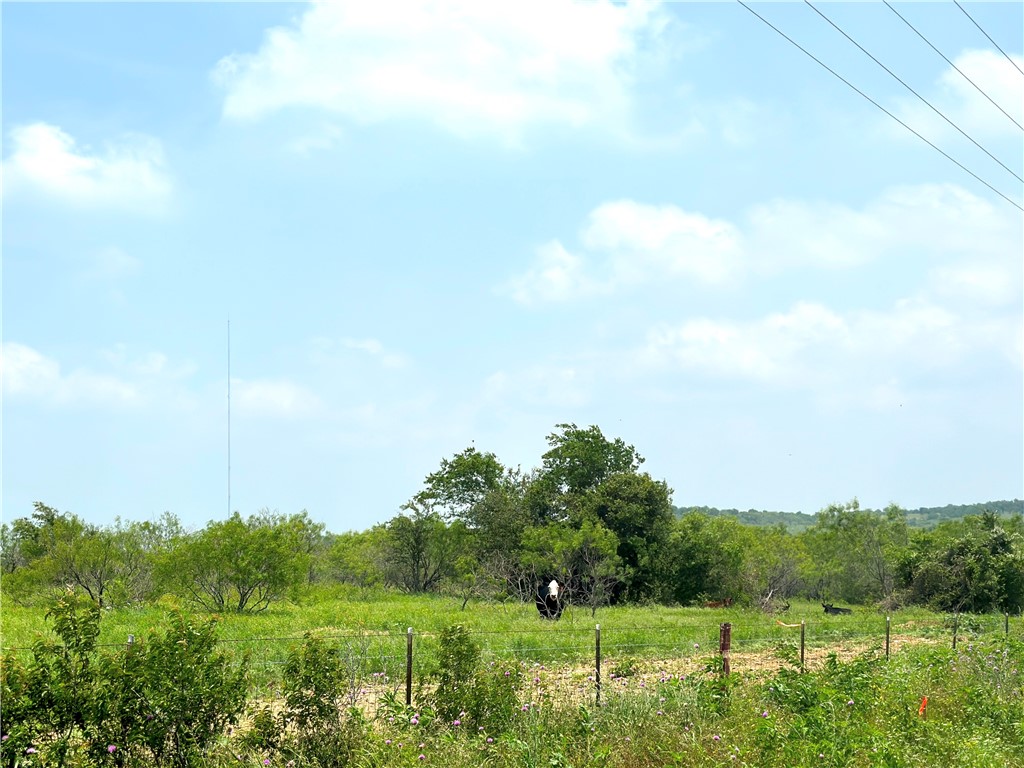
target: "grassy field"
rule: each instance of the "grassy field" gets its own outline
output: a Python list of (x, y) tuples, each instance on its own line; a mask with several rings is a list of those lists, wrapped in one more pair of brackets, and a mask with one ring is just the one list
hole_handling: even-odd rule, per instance
[[(818, 604), (794, 601), (786, 614), (775, 616), (741, 608), (710, 609), (657, 606), (602, 607), (593, 616), (588, 608), (569, 607), (558, 622), (541, 620), (532, 604), (472, 602), (463, 610), (459, 600), (442, 596), (412, 596), (392, 591), (334, 587), (310, 591), (301, 601), (280, 603), (259, 614), (219, 614), (217, 634), (223, 644), (252, 655), (251, 666), (260, 680), (272, 679), (287, 652), (307, 632), (372, 646), (362, 652), (378, 658), (383, 669), (395, 674), (405, 665), (407, 629), (413, 628), (417, 670), (431, 665), (438, 633), (446, 626), (460, 624), (467, 628), (489, 657), (507, 657), (526, 662), (580, 664), (594, 659), (595, 628), (601, 626), (602, 655), (613, 661), (618, 657), (663, 660), (699, 659), (718, 649), (720, 624), (732, 624), (732, 648), (741, 666), (744, 656), (799, 642), (799, 622), (806, 621), (805, 640), (808, 657), (821, 658), (829, 651), (884, 647), (886, 616), (870, 608), (856, 608), (850, 616), (827, 616)], [(157, 605), (103, 612), (99, 644), (110, 647), (126, 643), (130, 634), (140, 639), (160, 625), (168, 611), (184, 607), (169, 597)], [(50, 632), (44, 609), (5, 602), (0, 611), (0, 631), (5, 652), (26, 653), (34, 641)], [(891, 645), (894, 653), (905, 643), (920, 640), (952, 644), (951, 618), (916, 608), (891, 615)], [(958, 631), (962, 638), (1003, 633), (1004, 616), (962, 617)], [(1022, 619), (1010, 617), (1010, 634), (1022, 634)]]
[[(816, 604), (796, 603), (781, 618), (741, 609), (629, 607), (566, 611), (559, 622), (541, 621), (532, 605), (469, 604), (443, 597), (414, 597), (389, 592), (331, 588), (259, 614), (219, 616), (216, 634), (238, 663), (248, 656), (248, 704), (238, 727), (227, 729), (189, 765), (306, 767), (443, 765), (447, 768), (478, 766), (613, 767), (696, 766), (943, 766), (947, 768), (1024, 768), (1024, 625), (1019, 617), (1011, 617), (1007, 638), (1001, 616), (961, 617), (956, 650), (949, 618), (917, 609), (892, 616), (892, 656), (884, 658), (885, 615), (859, 607), (849, 616), (826, 616)], [(308, 631), (340, 651), (346, 671), (326, 694), (335, 713), (311, 726), (288, 715), (289, 702), (311, 697), (318, 669), (315, 661), (306, 669), (314, 683), (296, 685), (282, 673), (290, 652), (302, 647)], [(46, 766), (152, 765), (153, 756), (137, 744), (79, 744), (72, 753), (55, 752), (57, 742), (36, 739), (0, 744), (0, 764)], [(132, 634), (143, 641), (165, 624), (172, 602), (141, 609), (105, 611), (101, 621), (100, 653), (115, 653)], [(2, 605), (3, 650), (28, 661), (32, 643), (51, 632), (43, 609)], [(439, 637), (452, 625), (464, 625), (469, 643), (480, 650), (480, 661), (442, 697), (444, 654), (439, 652)], [(732, 675), (723, 677), (717, 648), (721, 623), (732, 624)], [(414, 630), (414, 686), (412, 707), (405, 705), (405, 653), (408, 627)], [(801, 673), (798, 654), (801, 620), (805, 621), (807, 669)], [(601, 686), (598, 694), (595, 646), (597, 623), (601, 641)]]

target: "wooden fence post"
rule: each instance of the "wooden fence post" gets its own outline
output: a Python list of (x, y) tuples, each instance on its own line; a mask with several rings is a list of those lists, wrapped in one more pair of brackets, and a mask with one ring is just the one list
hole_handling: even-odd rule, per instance
[(806, 624), (805, 620), (801, 620), (800, 629), (800, 668), (802, 672), (806, 671), (805, 664), (805, 634)]
[(595, 630), (595, 704), (600, 707), (601, 683), (601, 637), (600, 624), (597, 624)]
[(413, 628), (409, 627), (407, 631), (406, 666), (406, 706), (412, 706), (412, 688), (413, 666)]
[(886, 615), (885, 642), (885, 656), (887, 660), (890, 658), (890, 631), (891, 633), (890, 617)]
[(731, 638), (731, 623), (726, 623), (720, 624), (720, 652), (723, 664), (722, 670), (724, 675), (727, 676), (730, 674), (730, 660)]

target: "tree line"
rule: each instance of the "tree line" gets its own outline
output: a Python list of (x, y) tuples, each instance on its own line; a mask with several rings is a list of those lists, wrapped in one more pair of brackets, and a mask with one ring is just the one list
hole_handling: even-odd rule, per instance
[(238, 513), (191, 532), (168, 512), (158, 520), (96, 526), (37, 502), (33, 514), (0, 527), (0, 588), (8, 599), (30, 603), (57, 586), (72, 586), (102, 607), (132, 604), (173, 592), (210, 611), (259, 611), (314, 584), (330, 582), (456, 595), (464, 606), (472, 599), (530, 601), (540, 583), (556, 577), (570, 602), (595, 610), (612, 602), (691, 604), (726, 598), (775, 611), (793, 597), (883, 605), (889, 610), (914, 603), (943, 611), (1021, 611), (1024, 606), (1024, 517), (1001, 517), (991, 509), (925, 530), (909, 526), (907, 512), (893, 504), (881, 512), (861, 509), (856, 499), (820, 510), (809, 527), (793, 533), (783, 525), (758, 527), (696, 508), (677, 516), (668, 485), (640, 470), (645, 458), (620, 438), (608, 439), (597, 426), (558, 425), (547, 438), (548, 447), (536, 469), (505, 466), (495, 454), (471, 447), (444, 460), (393, 518), (365, 531), (333, 534), (303, 511), (289, 516), (265, 510), (245, 518)]

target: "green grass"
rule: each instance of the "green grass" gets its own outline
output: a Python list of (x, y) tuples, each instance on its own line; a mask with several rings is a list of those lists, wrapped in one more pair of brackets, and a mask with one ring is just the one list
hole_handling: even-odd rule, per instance
[[(222, 615), (217, 636), (231, 650), (251, 653), (250, 700), (280, 703), (280, 665), (305, 631), (315, 631), (353, 648), (362, 667), (352, 684), (365, 712), (350, 729), (334, 733), (355, 766), (511, 766), (645, 768), (652, 766), (866, 766), (970, 768), (1024, 767), (1024, 649), (1022, 620), (1013, 617), (1007, 640), (1001, 616), (962, 617), (958, 648), (953, 650), (949, 618), (916, 608), (892, 615), (895, 654), (886, 662), (883, 652), (885, 615), (863, 608), (848, 616), (825, 616), (817, 604), (798, 602), (780, 619), (740, 608), (714, 610), (657, 606), (603, 608), (596, 613), (570, 608), (559, 622), (541, 621), (532, 605), (473, 603), (464, 612), (459, 601), (441, 596), (415, 597), (386, 591), (322, 588), (258, 615)], [(455, 623), (465, 625), (482, 651), (483, 666), (496, 674), (512, 665), (522, 673), (524, 710), (501, 732), (460, 731), (453, 723), (432, 720), (426, 706), (440, 631)], [(214, 768), (231, 765), (317, 766), (308, 756), (245, 740), (244, 730), (223, 739), (204, 764)], [(172, 601), (144, 608), (103, 612), (100, 644), (121, 645), (131, 633), (141, 639), (163, 622)], [(26, 648), (49, 628), (42, 609), (2, 605), (3, 649)], [(734, 673), (725, 684), (715, 672), (720, 623), (732, 623)], [(414, 709), (404, 710), (405, 632), (414, 627)], [(801, 675), (794, 665), (799, 629), (778, 624), (797, 624), (805, 619), (809, 672)], [(601, 625), (602, 682), (600, 707), (595, 704), (594, 667), (595, 624)], [(930, 697), (924, 717), (917, 715), (922, 696)], [(387, 672), (385, 683), (370, 673)]]

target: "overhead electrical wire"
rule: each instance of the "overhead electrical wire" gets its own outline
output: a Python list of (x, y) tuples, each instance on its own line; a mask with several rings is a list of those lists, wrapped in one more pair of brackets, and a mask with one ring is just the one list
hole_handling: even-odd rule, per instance
[(856, 92), (946, 158), (983, 185), (1018, 209), (1024, 212), (1024, 207), (997, 189), (919, 133), (883, 106), (873, 99), (804, 48), (741, 0), (737, 0), (738, 3), (790, 43)]
[(1024, 185), (1024, 179), (996, 157), (920, 94), (874, 56), (808, 0), (804, 0), (805, 4), (821, 17), (902, 85), (957, 131)]
[(963, 13), (1003, 55), (1023, 76), (1024, 72), (1013, 60), (988, 34), (957, 0), (953, 1)]
[(1020, 123), (1008, 113), (952, 61), (947, 57), (934, 45), (912, 24), (889, 3), (888, 0), (883, 0), (884, 4), (914, 32), (981, 94), (1019, 128), (1024, 131), (1024, 126)]

